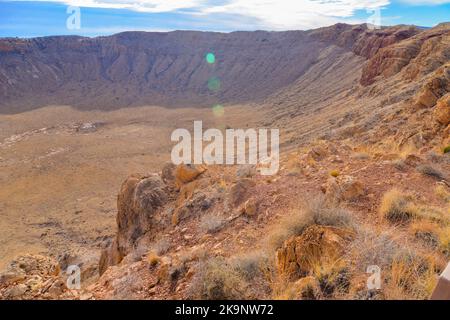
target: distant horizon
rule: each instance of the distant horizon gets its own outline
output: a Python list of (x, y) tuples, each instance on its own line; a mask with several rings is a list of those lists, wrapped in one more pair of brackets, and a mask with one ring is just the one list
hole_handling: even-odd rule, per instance
[(428, 28), (450, 21), (450, 0), (368, 0), (364, 1), (344, 0), (324, 0), (320, 2), (312, 0), (268, 0), (261, 3), (255, 0), (188, 0), (184, 1), (174, 0), (163, 1), (157, 0), (118, 1), (99, 0), (0, 0), (0, 38), (31, 38), (48, 36), (77, 35), (85, 37), (107, 36), (128, 31), (159, 32), (186, 31), (196, 31), (229, 33), (237, 31), (304, 31), (343, 23), (355, 25), (368, 22), (387, 27), (397, 25), (413, 25), (419, 27)]
[[(329, 28), (335, 25), (339, 24), (343, 24), (353, 26), (361, 26), (365, 23), (356, 24), (346, 23), (339, 23), (341, 22), (330, 25), (309, 29), (302, 30), (298, 29), (286, 30), (244, 30), (222, 31), (194, 30), (181, 29), (175, 30), (162, 31), (140, 30), (129, 30), (121, 31), (116, 33), (103, 35), (90, 36), (79, 34), (59, 34), (40, 36), (21, 37), (17, 36), (12, 36), (4, 37), (0, 36), (0, 39), (30, 39), (52, 37), (77, 37), (90, 38), (92, 39), (100, 37), (109, 37), (125, 33), (163, 33), (186, 32), (196, 32), (209, 33), (228, 34), (242, 32), (250, 32), (248, 33), (257, 32), (279, 33), (288, 32), (306, 32), (322, 28)], [(445, 24), (450, 23), (450, 21), (445, 21), (438, 23), (432, 27), (422, 26), (411, 24), (385, 25), (379, 27), (382, 29), (400, 26), (409, 26), (414, 27), (425, 30), (434, 28), (441, 24)]]

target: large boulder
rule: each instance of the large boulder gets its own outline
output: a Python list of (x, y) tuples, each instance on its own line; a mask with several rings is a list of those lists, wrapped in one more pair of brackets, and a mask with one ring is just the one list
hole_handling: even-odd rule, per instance
[(438, 122), (446, 126), (450, 124), (450, 93), (448, 93), (440, 99), (438, 101), (434, 112), (434, 116), (437, 122)]
[(139, 238), (156, 228), (158, 224), (155, 215), (159, 208), (167, 202), (168, 198), (168, 192), (167, 187), (160, 177), (157, 175), (146, 176), (132, 175), (123, 183), (117, 201), (118, 211), (116, 219), (118, 228), (116, 237), (111, 246), (103, 252), (100, 261), (99, 269), (101, 274), (105, 271), (108, 266), (117, 264), (131, 251)]
[(299, 236), (288, 239), (277, 252), (276, 259), (278, 273), (282, 276), (292, 280), (307, 276), (312, 272), (314, 267), (332, 264), (340, 258), (344, 253), (348, 243), (353, 239), (354, 235), (352, 231), (345, 229), (328, 226), (313, 225), (309, 227)]
[(430, 108), (434, 106), (441, 97), (450, 91), (450, 70), (446, 65), (446, 67), (439, 69), (425, 84), (419, 92), (416, 98), (416, 106), (424, 108)]

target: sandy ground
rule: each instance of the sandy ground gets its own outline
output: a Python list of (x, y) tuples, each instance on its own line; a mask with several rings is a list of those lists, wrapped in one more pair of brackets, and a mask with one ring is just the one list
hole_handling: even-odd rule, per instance
[[(169, 109), (157, 107), (128, 108), (110, 112), (91, 111), (87, 112), (78, 111), (68, 106), (52, 106), (20, 114), (0, 116), (0, 268), (20, 253), (44, 253), (57, 256), (84, 250), (98, 251), (115, 231), (116, 195), (122, 181), (132, 172), (157, 172), (169, 158), (173, 144), (170, 140), (171, 132), (176, 128), (192, 129), (194, 120), (204, 120), (204, 126), (223, 128), (229, 125), (244, 127), (259, 119), (259, 113), (250, 108), (226, 107), (223, 116), (215, 115), (211, 109)], [(98, 123), (94, 131), (79, 129), (83, 123)]]

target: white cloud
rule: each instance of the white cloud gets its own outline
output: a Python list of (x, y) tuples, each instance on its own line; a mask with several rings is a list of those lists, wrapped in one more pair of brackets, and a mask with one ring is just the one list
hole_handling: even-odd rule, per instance
[[(42, 2), (55, 2), (62, 3), (73, 6), (82, 7), (102, 8), (121, 9), (126, 9), (144, 12), (158, 13), (175, 11), (180, 9), (197, 8), (208, 2), (208, 0), (116, 0), (46, 0), (26, 0), (25, 1)], [(15, 1), (23, 1), (25, 0), (14, 0)]]
[(246, 15), (260, 19), (269, 27), (277, 29), (315, 27), (337, 22), (343, 18), (351, 18), (354, 14), (356, 10), (365, 10), (383, 7), (389, 4), (389, 0), (294, 0), (232, 0), (229, 4), (207, 8), (203, 12), (210, 13), (230, 13)]
[(400, 2), (411, 5), (439, 5), (443, 4), (450, 3), (450, 0), (400, 0)]
[[(301, 29), (317, 27), (332, 24), (347, 19), (351, 19), (356, 10), (364, 10), (383, 7), (389, 4), (391, 0), (221, 0), (219, 5), (217, 0), (101, 0), (33, 0), (37, 1), (52, 1), (80, 7), (91, 7), (104, 8), (127, 9), (143, 12), (159, 13), (189, 10), (189, 14), (208, 15), (213, 14), (234, 15), (250, 18), (259, 21), (259, 27), (271, 29)], [(427, 0), (403, 0), (413, 2)], [(429, 2), (437, 2), (446, 0), (430, 0)]]

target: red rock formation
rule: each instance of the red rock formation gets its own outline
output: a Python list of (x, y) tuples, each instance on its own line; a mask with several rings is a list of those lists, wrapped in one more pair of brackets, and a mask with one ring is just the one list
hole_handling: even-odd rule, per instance
[(102, 253), (99, 265), (99, 269), (101, 274), (105, 271), (108, 266), (117, 264), (130, 252), (138, 239), (145, 234), (156, 228), (157, 223), (155, 217), (156, 211), (168, 200), (166, 186), (159, 176), (146, 176), (132, 175), (123, 183), (117, 200), (118, 212), (116, 219), (118, 228), (115, 240), (110, 247)]

